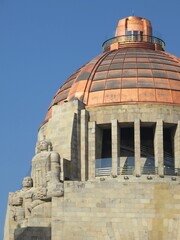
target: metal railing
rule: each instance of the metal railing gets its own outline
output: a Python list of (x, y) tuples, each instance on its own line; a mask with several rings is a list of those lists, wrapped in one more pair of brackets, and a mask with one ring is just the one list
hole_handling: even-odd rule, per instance
[(145, 175), (149, 175), (152, 174), (153, 175), (158, 174), (158, 168), (153, 166), (145, 166), (141, 168), (141, 174)]
[[(117, 174), (120, 175), (133, 175), (135, 170), (135, 167), (133, 166), (125, 166), (121, 168), (119, 166), (117, 169)], [(95, 168), (95, 175), (96, 177), (101, 176), (110, 176), (112, 173), (112, 167), (106, 167), (102, 168)], [(141, 168), (141, 174), (144, 175), (158, 175), (158, 167), (152, 167), (154, 166), (148, 167), (150, 166), (145, 166)], [(180, 176), (180, 168), (166, 167), (164, 167), (164, 175), (169, 176)]]
[(96, 178), (98, 176), (110, 176), (112, 171), (112, 168), (110, 167), (107, 167), (103, 168), (96, 168), (95, 170), (95, 174)]
[(161, 46), (164, 51), (165, 49), (165, 42), (159, 38), (153, 36), (145, 35), (137, 34), (139, 35), (135, 35), (131, 34), (133, 35), (124, 35), (112, 38), (111, 38), (107, 40), (102, 44), (103, 50), (104, 51), (109, 48), (111, 44), (117, 43), (122, 44), (132, 42), (143, 42), (157, 44)]
[[(101, 158), (95, 160), (95, 175), (96, 177), (101, 176), (110, 176), (112, 173), (112, 158)], [(135, 166), (133, 160), (132, 162), (132, 157), (130, 157), (129, 156), (125, 162), (123, 167), (120, 167), (120, 159), (118, 159), (117, 164), (117, 174), (120, 175), (131, 175), (135, 174)], [(157, 166), (156, 168), (153, 163), (155, 160), (155, 159), (151, 157), (149, 159), (154, 160), (152, 161), (146, 162), (142, 168), (141, 166), (141, 174), (144, 175), (157, 175), (159, 174), (159, 170)], [(174, 165), (165, 164), (164, 169), (164, 175), (171, 176), (180, 176), (180, 168), (176, 168), (172, 166)], [(167, 157), (163, 160), (167, 163), (172, 163), (173, 161), (173, 159), (171, 158), (167, 158)], [(127, 161), (128, 159), (129, 158), (129, 161)]]
[(164, 175), (168, 175), (173, 176), (178, 174), (178, 171), (176, 171), (177, 169), (170, 167), (164, 167)]
[(118, 168), (118, 175), (133, 175), (135, 167), (133, 166), (125, 166), (121, 168)]
[(112, 169), (112, 158), (98, 158), (100, 159), (96, 159), (95, 162), (95, 176), (107, 176), (111, 175)]

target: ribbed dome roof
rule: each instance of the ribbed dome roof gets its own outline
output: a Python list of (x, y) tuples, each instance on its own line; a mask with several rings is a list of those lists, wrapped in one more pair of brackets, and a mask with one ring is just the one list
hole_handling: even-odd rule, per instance
[(109, 50), (95, 58), (72, 74), (60, 88), (56, 94), (47, 113), (46, 120), (48, 120), (51, 115), (51, 109), (53, 105), (60, 104), (65, 101), (71, 101), (77, 98), (89, 107), (120, 104), (144, 103), (165, 104), (180, 105), (180, 59), (172, 55), (160, 50), (155, 50), (154, 44), (147, 42), (145, 43), (141, 41), (138, 46), (138, 42), (125, 43), (116, 49), (112, 50)]

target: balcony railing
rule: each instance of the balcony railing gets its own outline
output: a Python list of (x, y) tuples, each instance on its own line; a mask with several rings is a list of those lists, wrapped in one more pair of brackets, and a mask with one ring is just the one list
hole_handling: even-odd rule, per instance
[(153, 166), (145, 166), (141, 168), (141, 173), (145, 175), (151, 175), (149, 174), (153, 175), (158, 174), (158, 168)]
[[(95, 175), (96, 177), (105, 176), (110, 176), (112, 173), (112, 168), (111, 166), (109, 167), (96, 167), (95, 170)], [(135, 166), (125, 166), (122, 168), (118, 167), (117, 170), (117, 174), (120, 175), (133, 175), (135, 170)], [(141, 174), (144, 175), (158, 175), (158, 167), (149, 166), (145, 166), (141, 168)], [(164, 167), (164, 175), (167, 176), (180, 176), (180, 168), (166, 167)]]
[(96, 178), (98, 176), (110, 176), (112, 171), (112, 168), (110, 167), (107, 167), (103, 168), (96, 168), (95, 170), (95, 174)]
[(96, 159), (95, 164), (95, 176), (107, 176), (111, 175), (112, 169), (112, 158), (99, 158), (101, 159)]
[(134, 166), (125, 166), (122, 168), (118, 168), (118, 175), (133, 175), (135, 167), (134, 169)]
[(137, 34), (139, 35), (135, 35), (131, 34), (133, 35), (124, 35), (112, 38), (109, 39), (104, 42), (102, 46), (103, 47), (103, 51), (106, 51), (112, 44), (117, 43), (121, 44), (133, 42), (142, 42), (157, 44), (161, 46), (164, 51), (165, 49), (165, 42), (159, 38), (152, 36)]

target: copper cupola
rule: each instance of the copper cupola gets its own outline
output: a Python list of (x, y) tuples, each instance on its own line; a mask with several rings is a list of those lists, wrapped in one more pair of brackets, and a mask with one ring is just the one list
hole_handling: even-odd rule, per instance
[(142, 47), (140, 48), (145, 47), (151, 49), (161, 50), (165, 50), (165, 45), (164, 41), (158, 38), (153, 36), (151, 23), (149, 20), (139, 17), (135, 16), (131, 16), (126, 18), (119, 20), (116, 30), (115, 35), (115, 37), (108, 40), (103, 43), (103, 51), (107, 51), (126, 47), (138, 47), (136, 48)]

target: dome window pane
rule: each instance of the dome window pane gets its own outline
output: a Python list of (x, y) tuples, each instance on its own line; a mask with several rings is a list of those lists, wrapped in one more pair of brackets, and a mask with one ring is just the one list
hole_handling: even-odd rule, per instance
[(152, 70), (153, 73), (153, 77), (162, 78), (167, 78), (167, 75), (165, 71)]
[(113, 71), (109, 71), (108, 76), (108, 78), (120, 78), (122, 74), (122, 70), (115, 70), (117, 71), (113, 70), (115, 71), (111, 70)]
[(141, 77), (152, 77), (152, 71), (147, 69), (138, 69), (138, 76)]
[(123, 70), (122, 78), (123, 77), (136, 77), (137, 75), (137, 69), (126, 69), (128, 70)]
[(99, 72), (95, 74), (94, 79), (95, 80), (105, 79), (107, 75), (107, 71), (102, 71), (104, 72)]

